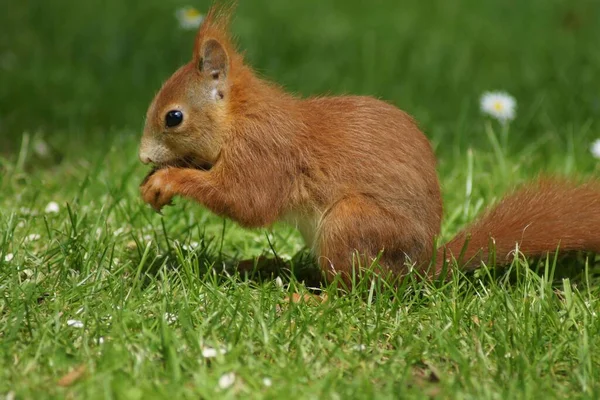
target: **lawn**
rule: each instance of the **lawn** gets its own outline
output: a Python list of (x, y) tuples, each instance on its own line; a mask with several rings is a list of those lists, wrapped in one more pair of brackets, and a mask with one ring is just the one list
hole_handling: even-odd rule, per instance
[[(366, 280), (344, 295), (315, 281), (315, 271), (298, 233), (283, 224), (268, 230), (245, 230), (182, 198), (160, 216), (139, 200), (138, 185), (148, 171), (136, 158), (146, 107), (164, 79), (190, 57), (194, 32), (180, 29), (174, 13), (187, 2), (150, 0), (138, 4), (116, 0), (13, 2), (1, 15), (0, 57), (0, 395), (9, 398), (345, 398), (600, 398), (600, 259), (586, 254), (537, 262), (518, 259), (505, 272), (486, 267), (442, 285), (407, 279), (400, 288), (380, 288)], [(568, 176), (577, 181), (599, 175), (600, 163), (589, 150), (600, 134), (600, 3), (596, 0), (547, 1), (396, 0), (309, 0), (299, 1), (241, 0), (233, 27), (248, 61), (262, 74), (301, 96), (321, 94), (366, 94), (384, 99), (413, 114), (435, 147), (445, 206), (442, 239), (449, 238), (512, 187), (542, 174)], [(517, 100), (516, 119), (505, 127), (480, 112), (480, 95), (489, 90), (505, 90)], [(263, 254), (288, 258), (291, 267), (250, 280), (229, 272), (235, 261)], [(294, 294), (324, 296), (291, 303)], [(208, 1), (192, 5), (206, 11)]]

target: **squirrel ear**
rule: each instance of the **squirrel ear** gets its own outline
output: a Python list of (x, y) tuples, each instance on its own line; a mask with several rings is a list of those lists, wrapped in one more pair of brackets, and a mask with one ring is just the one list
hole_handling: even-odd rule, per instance
[(209, 39), (203, 43), (200, 50), (198, 67), (200, 71), (211, 75), (215, 79), (227, 76), (229, 69), (229, 58), (226, 50), (216, 39)]

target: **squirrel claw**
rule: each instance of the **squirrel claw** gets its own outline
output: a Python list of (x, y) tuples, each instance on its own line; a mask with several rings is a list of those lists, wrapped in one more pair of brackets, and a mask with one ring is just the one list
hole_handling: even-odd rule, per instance
[(154, 211), (161, 216), (165, 216), (164, 215), (162, 211), (162, 208), (154, 208)]
[(157, 213), (162, 214), (161, 211), (164, 206), (168, 205), (172, 205), (172, 198), (176, 194), (168, 183), (168, 179), (164, 176), (167, 172), (164, 170), (157, 171), (154, 171), (145, 178), (140, 187), (140, 190), (143, 200), (153, 208)]
[(166, 206), (173, 206), (173, 201), (172, 199), (167, 202), (167, 203), (160, 205), (152, 205), (152, 207), (156, 213), (162, 216), (164, 215), (163, 212), (163, 208)]

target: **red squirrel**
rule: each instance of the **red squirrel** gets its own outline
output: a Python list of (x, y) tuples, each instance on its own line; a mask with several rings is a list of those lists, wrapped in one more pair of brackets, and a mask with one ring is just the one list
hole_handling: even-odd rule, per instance
[(446, 260), (462, 257), (458, 264), (467, 269), (476, 267), (489, 256), (488, 245), (493, 242), (498, 264), (507, 263), (516, 246), (527, 256), (542, 256), (559, 248), (564, 251), (586, 250), (600, 253), (600, 183), (590, 182), (579, 185), (560, 180), (549, 180), (532, 183), (508, 196), (477, 221), (436, 250), (433, 243), (440, 232), (442, 204), (434, 154), (430, 143), (409, 115), (388, 103), (369, 97), (354, 96), (298, 98), (256, 75), (237, 51), (229, 35), (229, 12), (212, 7), (196, 36), (192, 60), (180, 68), (165, 82), (148, 109), (139, 155), (141, 162), (155, 166), (140, 187), (143, 200), (159, 211), (175, 196), (182, 196), (199, 202), (215, 213), (250, 228), (267, 227), (280, 220), (296, 226), (315, 255), (321, 268), (330, 280), (339, 274), (348, 283), (356, 265), (369, 266), (377, 257), (381, 270), (401, 278), (412, 267), (429, 276), (439, 275)]

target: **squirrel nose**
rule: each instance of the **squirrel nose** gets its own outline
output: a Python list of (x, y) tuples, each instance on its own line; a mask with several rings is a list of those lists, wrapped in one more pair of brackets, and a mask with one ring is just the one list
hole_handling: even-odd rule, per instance
[(138, 156), (140, 161), (144, 164), (155, 163), (157, 158), (160, 158), (160, 146), (151, 139), (147, 138), (148, 137), (143, 137), (141, 141), (140, 146), (138, 150)]
[(139, 154), (139, 158), (142, 163), (144, 164), (148, 164), (153, 162), (151, 158), (148, 156), (140, 152)]

